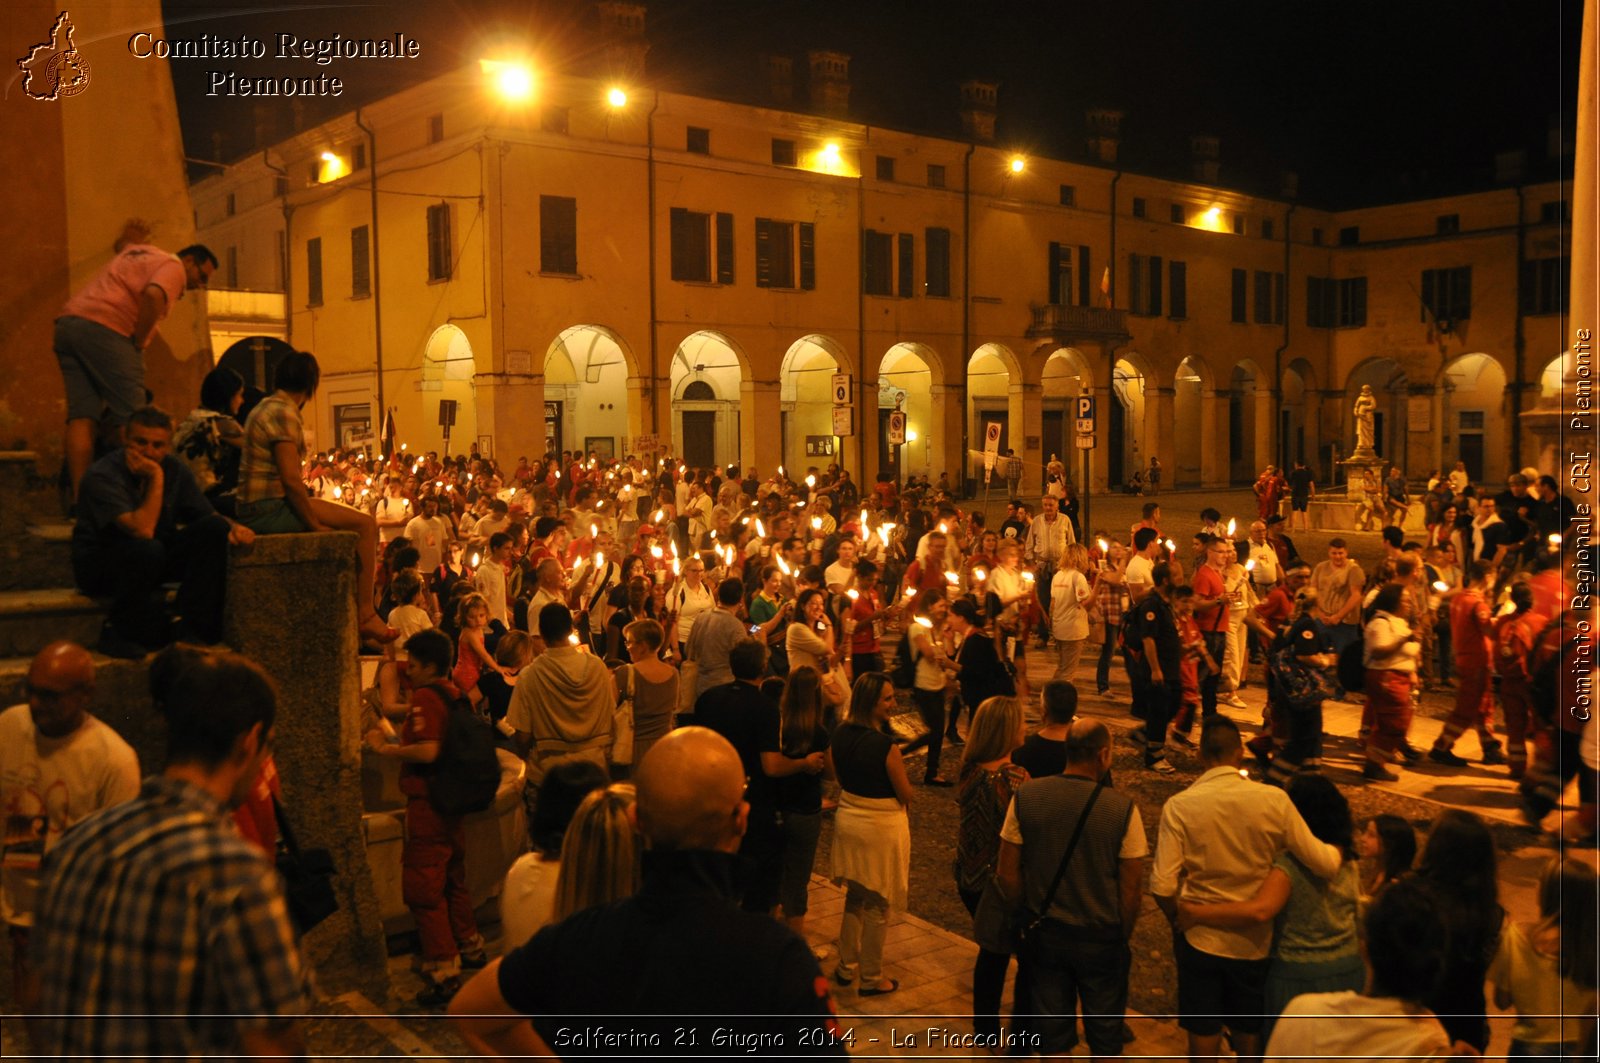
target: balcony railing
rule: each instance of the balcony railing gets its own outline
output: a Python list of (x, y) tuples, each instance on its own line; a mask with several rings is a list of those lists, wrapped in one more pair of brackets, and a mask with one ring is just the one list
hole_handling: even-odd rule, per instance
[(1126, 311), (1086, 306), (1048, 304), (1031, 306), (1032, 321), (1026, 336), (1031, 339), (1050, 338), (1065, 342), (1074, 338), (1101, 339), (1127, 338)]

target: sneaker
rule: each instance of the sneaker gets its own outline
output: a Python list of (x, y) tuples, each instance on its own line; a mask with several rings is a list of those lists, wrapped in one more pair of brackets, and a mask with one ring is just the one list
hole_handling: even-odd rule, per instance
[(1146, 768), (1159, 774), (1168, 775), (1175, 773), (1177, 769), (1164, 757), (1146, 763)]
[(1146, 729), (1142, 724), (1125, 733), (1124, 738), (1131, 744), (1141, 747), (1146, 746)]
[(1391, 782), (1399, 782), (1399, 776), (1382, 765), (1369, 761), (1363, 769), (1362, 773), (1364, 780)]
[(480, 970), (487, 966), (489, 959), (485, 950), (481, 947), (474, 950), (462, 950), (459, 955), (459, 965), (462, 970)]
[(1408, 764), (1413, 764), (1421, 760), (1423, 756), (1422, 752), (1408, 742), (1403, 742), (1398, 748), (1398, 752), (1402, 759)]
[(1172, 745), (1191, 750), (1195, 748), (1195, 742), (1187, 732), (1173, 730), (1169, 736), (1169, 741)]
[(1469, 762), (1464, 758), (1448, 750), (1435, 747), (1429, 750), (1427, 756), (1430, 761), (1441, 765), (1460, 768), (1467, 766)]
[(1485, 765), (1498, 765), (1506, 763), (1506, 758), (1501, 743), (1495, 742), (1484, 747), (1481, 763)]
[(1236, 693), (1231, 693), (1225, 698), (1219, 699), (1222, 703), (1231, 707), (1243, 709), (1248, 707), (1241, 697)]
[(415, 999), (416, 1005), (423, 1008), (436, 1009), (446, 1007), (460, 989), (462, 984), (459, 976), (452, 976), (442, 980), (427, 979), (427, 986)]
[(1111, 688), (1107, 686), (1097, 687), (1097, 695), (1101, 697), (1107, 697), (1111, 692)]

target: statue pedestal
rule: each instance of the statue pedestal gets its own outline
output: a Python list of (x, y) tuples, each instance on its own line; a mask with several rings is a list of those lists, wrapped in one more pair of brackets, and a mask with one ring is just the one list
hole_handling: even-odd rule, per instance
[(1362, 497), (1362, 475), (1370, 469), (1380, 489), (1384, 483), (1387, 461), (1370, 451), (1364, 452), (1358, 449), (1349, 458), (1336, 462), (1345, 472), (1346, 496), (1352, 502), (1360, 501)]

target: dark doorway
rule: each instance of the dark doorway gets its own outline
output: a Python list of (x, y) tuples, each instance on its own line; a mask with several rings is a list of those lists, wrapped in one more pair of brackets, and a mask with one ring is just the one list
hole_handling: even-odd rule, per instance
[[(1069, 441), (1066, 434), (1067, 415), (1064, 409), (1044, 409), (1043, 414), (1043, 452), (1046, 465), (1053, 454), (1067, 466), (1068, 480), (1072, 480), (1072, 455), (1068, 452)], [(1048, 472), (1041, 470), (1041, 492)]]
[(545, 424), (546, 454), (553, 456), (560, 456), (563, 448), (563, 443), (561, 427), (563, 402), (559, 401), (546, 401), (545, 406)]
[(1458, 438), (1458, 460), (1464, 462), (1469, 479), (1475, 483), (1483, 482), (1484, 456), (1484, 435), (1480, 433), (1461, 433)]
[(715, 439), (716, 411), (683, 410), (681, 414), (683, 442), (683, 460), (690, 468), (709, 468), (715, 465)]

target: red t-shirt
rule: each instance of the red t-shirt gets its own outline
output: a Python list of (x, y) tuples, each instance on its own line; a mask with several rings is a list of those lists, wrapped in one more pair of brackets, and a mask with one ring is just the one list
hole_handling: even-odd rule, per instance
[[(430, 741), (437, 742), (442, 740), (449, 717), (449, 705), (445, 698), (453, 700), (460, 695), (452, 683), (445, 682), (412, 690), (411, 708), (400, 732), (400, 743), (402, 747)], [(427, 797), (427, 784), (426, 765), (404, 762), (401, 769), (399, 784), (401, 791), (409, 796)]]
[(880, 652), (879, 640), (873, 623), (868, 618), (882, 607), (877, 590), (862, 594), (851, 604), (849, 615), (857, 622), (852, 639), (852, 653), (857, 654), (867, 654)]
[(1266, 600), (1257, 607), (1257, 616), (1276, 634), (1280, 634), (1293, 613), (1293, 602), (1288, 593), (1281, 587), (1276, 587), (1269, 594)]
[(1487, 667), (1490, 660), (1493, 637), (1493, 619), (1487, 603), (1476, 590), (1465, 590), (1451, 599), (1451, 635), (1457, 662), (1469, 662)]
[(1227, 631), (1228, 607), (1224, 601), (1209, 612), (1203, 611), (1198, 599), (1221, 598), (1225, 593), (1225, 586), (1221, 574), (1209, 565), (1201, 565), (1196, 571), (1191, 582), (1196, 599), (1195, 621), (1199, 631), (1214, 632)]
[(921, 560), (914, 560), (905, 572), (904, 584), (920, 591), (948, 586), (943, 569), (925, 566)]
[[(1198, 670), (1199, 666), (1198, 654), (1185, 652), (1180, 659), (1179, 672), (1184, 702), (1198, 703), (1200, 699)], [(1199, 640), (1200, 630), (1193, 617), (1186, 616), (1176, 620), (1180, 641), (1186, 649)]]

